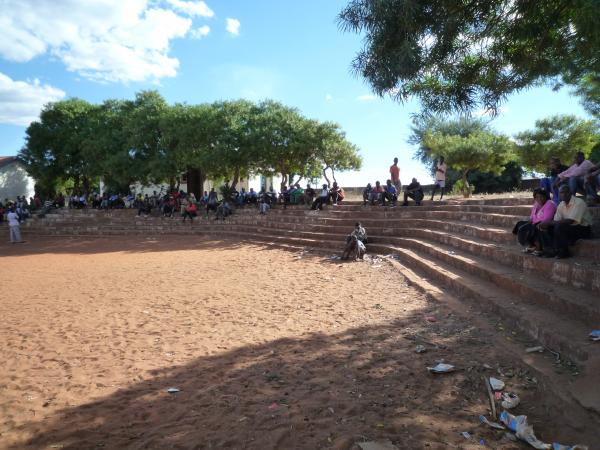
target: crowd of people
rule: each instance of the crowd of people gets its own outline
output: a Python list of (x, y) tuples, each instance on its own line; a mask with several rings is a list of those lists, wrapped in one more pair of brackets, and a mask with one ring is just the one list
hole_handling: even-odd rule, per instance
[[(304, 189), (297, 183), (290, 186), (283, 186), (280, 193), (271, 186), (256, 192), (253, 188), (236, 190), (227, 183), (221, 189), (221, 196), (213, 187), (197, 199), (194, 194), (175, 189), (166, 193), (154, 191), (151, 195), (134, 194), (94, 193), (87, 195), (74, 191), (69, 197), (60, 192), (56, 197), (43, 201), (37, 195), (27, 200), (23, 195), (13, 201), (6, 199), (0, 203), (0, 223), (7, 218), (12, 242), (22, 242), (19, 225), (30, 217), (33, 212), (43, 216), (52, 209), (68, 208), (79, 209), (87, 208), (106, 209), (137, 208), (138, 215), (147, 217), (153, 213), (166, 218), (180, 217), (183, 221), (192, 221), (202, 213), (207, 217), (213, 212), (216, 220), (223, 220), (234, 212), (235, 207), (255, 206), (262, 215), (278, 204), (285, 208), (289, 205), (301, 205), (316, 211), (328, 204), (337, 205), (345, 199), (345, 191), (335, 182), (330, 186), (324, 183), (319, 191), (313, 188), (309, 182)], [(552, 158), (549, 165), (548, 176), (541, 179), (539, 188), (534, 191), (534, 201), (529, 220), (517, 222), (513, 230), (525, 253), (546, 257), (566, 258), (570, 256), (569, 246), (577, 240), (591, 238), (592, 221), (588, 206), (600, 204), (600, 164), (594, 164), (578, 151), (571, 166), (567, 167), (557, 158)], [(399, 196), (403, 192), (403, 206), (407, 206), (410, 198), (419, 207), (424, 199), (423, 188), (416, 178), (412, 178), (411, 183), (402, 187), (398, 159), (394, 157), (394, 161), (389, 170), (390, 177), (383, 186), (378, 180), (373, 187), (370, 183), (362, 191), (363, 205), (396, 206)], [(435, 165), (436, 171), (435, 182), (431, 195), (431, 201), (439, 189), (441, 201), (444, 197), (447, 165), (441, 156)], [(366, 234), (358, 223), (357, 230), (350, 235), (346, 244), (364, 253)]]

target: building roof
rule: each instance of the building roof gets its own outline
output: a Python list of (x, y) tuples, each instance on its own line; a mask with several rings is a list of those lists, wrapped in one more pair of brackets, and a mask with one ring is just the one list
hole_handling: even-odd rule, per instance
[(15, 162), (19, 162), (18, 161), (17, 157), (13, 156), (0, 156), (0, 168), (1, 168)]

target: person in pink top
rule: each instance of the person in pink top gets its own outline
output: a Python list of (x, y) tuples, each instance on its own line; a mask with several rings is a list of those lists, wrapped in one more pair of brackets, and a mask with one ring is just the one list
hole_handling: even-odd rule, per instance
[(531, 253), (541, 250), (539, 238), (539, 232), (537, 225), (541, 223), (547, 223), (553, 220), (556, 210), (556, 206), (553, 201), (549, 201), (549, 193), (543, 189), (536, 189), (534, 192), (534, 204), (532, 208), (529, 221), (521, 221), (516, 224), (512, 234), (516, 234), (519, 244), (523, 246), (524, 253)]
[(568, 183), (572, 195), (576, 195), (577, 191), (582, 191), (585, 195), (585, 180), (589, 171), (595, 167), (592, 161), (586, 160), (584, 154), (581, 152), (577, 152), (574, 160), (574, 164), (564, 171), (558, 174), (558, 178), (555, 183), (555, 187)]

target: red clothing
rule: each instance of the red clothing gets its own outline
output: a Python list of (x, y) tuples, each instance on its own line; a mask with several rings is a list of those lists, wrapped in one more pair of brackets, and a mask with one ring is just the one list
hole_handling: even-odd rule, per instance
[(390, 171), (392, 182), (396, 182), (400, 180), (400, 175), (399, 177), (400, 171), (400, 170), (398, 166), (397, 165), (393, 165), (390, 167)]
[(197, 212), (197, 207), (195, 203), (193, 203), (188, 206), (187, 205), (186, 211), (190, 212), (191, 213)]
[(373, 192), (378, 193), (383, 193), (384, 191), (384, 190), (383, 186), (379, 185), (381, 186), (376, 186), (373, 188)]

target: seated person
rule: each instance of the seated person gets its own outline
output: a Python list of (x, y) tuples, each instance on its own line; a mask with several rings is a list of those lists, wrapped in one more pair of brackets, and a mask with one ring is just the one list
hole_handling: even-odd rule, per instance
[(384, 192), (382, 194), (381, 198), (383, 206), (386, 206), (386, 200), (392, 203), (393, 206), (396, 206), (398, 196), (396, 187), (392, 183), (392, 181), (388, 179), (384, 188)]
[(173, 195), (170, 195), (163, 205), (163, 217), (168, 217), (173, 218), (176, 212), (177, 204), (176, 200)]
[(208, 215), (210, 210), (212, 210), (216, 212), (218, 207), (218, 196), (213, 186), (210, 191), (208, 195), (208, 197), (206, 205), (206, 213), (208, 217)]
[(304, 191), (300, 186), (297, 182), (290, 194), (290, 203), (293, 204), (300, 204), (302, 201), (304, 193)]
[(241, 206), (245, 204), (246, 202), (247, 192), (246, 194), (245, 188), (242, 187), (240, 192), (238, 194), (236, 200), (236, 204), (239, 206)]
[(293, 189), (290, 185), (290, 188), (283, 184), (281, 192), (278, 199), (280, 202), (284, 204), (284, 208), (290, 203), (291, 193), (291, 189)]
[(363, 260), (366, 248), (363, 242), (361, 242), (355, 235), (349, 235), (348, 239), (341, 258), (343, 260), (348, 260), (352, 256), (355, 261), (359, 259)]
[(575, 196), (578, 191), (585, 192), (584, 183), (585, 185), (585, 177), (591, 168), (595, 167), (591, 161), (585, 159), (583, 152), (577, 152), (574, 159), (574, 164), (566, 170), (558, 174), (558, 179), (554, 182), (554, 187), (557, 188), (562, 184), (567, 183), (573, 196)]
[(229, 201), (225, 200), (217, 207), (216, 211), (216, 215), (215, 220), (216, 220), (220, 219), (224, 221), (228, 216), (232, 214), (232, 209), (230, 205)]
[(409, 185), (405, 187), (404, 196), (404, 201), (402, 206), (408, 206), (408, 199), (409, 197), (414, 200), (416, 205), (420, 206), (424, 196), (423, 190), (420, 184), (416, 178), (412, 178), (412, 181)]
[(266, 196), (267, 196), (269, 200), (269, 204), (272, 205), (276, 203), (278, 198), (278, 194), (276, 190), (271, 185), (269, 191), (266, 192)]
[(369, 197), (370, 202), (371, 206), (375, 204), (375, 202), (379, 202), (381, 201), (384, 190), (379, 181), (376, 181), (376, 185), (375, 186), (372, 190)]
[(252, 204), (257, 204), (258, 200), (258, 194), (253, 190), (255, 189), (251, 188), (250, 189), (247, 196), (247, 203)]
[[(144, 214), (146, 218), (149, 214), (150, 214), (152, 209), (152, 205), (150, 201), (147, 196), (142, 200), (142, 201), (138, 203), (138, 214), (136, 215), (141, 216), (139, 215)], [(140, 196), (141, 198), (141, 193)]]
[(262, 197), (259, 203), (259, 214), (264, 215), (268, 212), (270, 208), (270, 204), (266, 201), (265, 202), (265, 197)]
[(308, 183), (306, 188), (301, 198), (301, 200), (303, 204), (308, 206), (312, 205), (314, 199), (316, 194), (315, 190), (311, 187), (310, 183)]
[(366, 206), (367, 202), (370, 198), (371, 193), (373, 190), (371, 183), (368, 183), (366, 187), (363, 190), (363, 194), (362, 192), (363, 198), (363, 206)]
[(313, 202), (312, 207), (311, 205), (311, 210), (321, 210), (323, 209), (323, 205), (327, 203), (329, 199), (330, 194), (329, 193), (328, 185), (327, 184), (323, 184), (322, 186), (322, 190), (320, 194)]
[(568, 169), (568, 167), (560, 162), (560, 158), (556, 157), (552, 157), (550, 161), (550, 165), (548, 171), (548, 176), (540, 180), (540, 188), (545, 189), (547, 192), (552, 194), (552, 200), (557, 206), (560, 202), (558, 189), (558, 185), (555, 185), (558, 179), (558, 175)]
[(512, 234), (516, 234), (519, 244), (523, 246), (525, 253), (540, 252), (541, 248), (539, 241), (539, 232), (537, 225), (541, 223), (547, 223), (553, 220), (556, 210), (555, 204), (549, 200), (549, 193), (544, 189), (536, 189), (534, 192), (534, 202), (530, 216), (530, 220), (526, 221), (519, 221), (515, 226)]
[(342, 188), (338, 186), (337, 182), (334, 182), (332, 187), (330, 191), (330, 196), (333, 203), (335, 205), (344, 200), (345, 196), (344, 192)]
[(600, 198), (598, 195), (598, 190), (600, 190), (600, 164), (598, 164), (591, 168), (590, 168), (585, 178), (585, 186), (587, 197), (589, 204), (596, 204), (600, 203)]
[(592, 222), (591, 215), (587, 208), (585, 201), (573, 195), (567, 185), (560, 186), (559, 194), (561, 201), (557, 209), (553, 220), (548, 222), (538, 224), (538, 230), (541, 232), (539, 238), (542, 250), (538, 256), (564, 258), (568, 258), (570, 255), (568, 247), (574, 243), (579, 239), (589, 239), (591, 236), (591, 228)]
[(195, 202), (189, 202), (187, 206), (185, 208), (183, 215), (183, 222), (185, 222), (186, 218), (189, 217), (192, 222), (195, 217), (197, 217), (197, 210), (198, 210), (197, 206)]
[(367, 242), (367, 237), (366, 230), (362, 226), (360, 222), (357, 222), (354, 229), (347, 238), (346, 240), (347, 244), (350, 240), (351, 236), (354, 236), (365, 245)]

